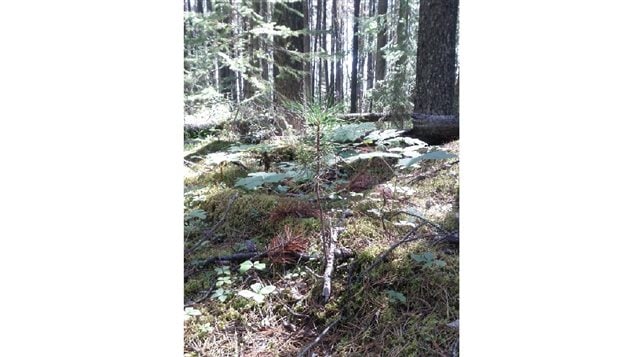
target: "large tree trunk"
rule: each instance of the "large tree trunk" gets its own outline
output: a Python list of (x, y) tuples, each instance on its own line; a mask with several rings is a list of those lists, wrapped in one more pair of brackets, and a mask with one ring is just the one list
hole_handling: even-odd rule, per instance
[[(321, 20), (322, 16), (322, 0), (317, 0), (317, 12), (315, 25), (314, 46), (314, 53), (319, 53), (321, 45), (321, 35), (319, 34), (322, 29), (322, 24)], [(315, 61), (314, 66), (314, 74), (316, 83), (315, 88), (314, 97), (317, 97), (319, 103), (321, 100), (322, 76), (322, 59), (320, 55)]]
[(359, 39), (359, 24), (360, 4), (360, 0), (354, 0), (353, 37), (352, 59), (351, 82), (351, 107), (350, 112), (353, 113), (357, 112), (357, 107), (358, 77), (357, 79), (358, 71), (358, 61)]
[(442, 143), (459, 137), (458, 111), (455, 107), (455, 88), (457, 76), (456, 49), (458, 9), (458, 0), (421, 0), (419, 12), (419, 30), (418, 39), (416, 80), (412, 134), (431, 144)]
[[(303, 64), (304, 68), (303, 81), (304, 105), (307, 101), (311, 101), (312, 97), (311, 93), (312, 89), (311, 80), (311, 62), (310, 58), (306, 58)], [(306, 30), (309, 30), (310, 26), (310, 19), (309, 0), (303, 0), (303, 11), (304, 19), (303, 23)], [(307, 34), (303, 36), (303, 51), (306, 55), (310, 53), (310, 36)]]
[[(303, 35), (291, 36), (284, 38), (279, 37), (275, 40), (278, 48), (275, 52), (275, 65), (274, 67), (276, 92), (287, 99), (295, 101), (301, 101), (303, 90), (302, 76), (297, 74), (302, 72), (304, 68), (302, 59), (289, 53), (288, 51), (293, 51), (297, 53), (302, 53), (304, 48), (304, 42)], [(280, 25), (284, 25), (293, 30), (300, 30), (304, 28), (304, 20), (302, 15), (304, 8), (302, 0), (286, 3), (286, 7), (278, 2), (275, 6), (275, 10), (274, 21)], [(291, 69), (297, 73), (292, 73), (284, 70), (283, 66)], [(288, 11), (287, 7), (296, 11)]]
[[(396, 70), (394, 80), (390, 81), (392, 95), (396, 98), (406, 98), (407, 94), (405, 86), (407, 69), (409, 41), (410, 39), (408, 28), (409, 28), (409, 4), (408, 0), (399, 0), (399, 21), (397, 25), (397, 46), (401, 53), (395, 64)], [(400, 100), (396, 100), (391, 106), (391, 110), (394, 114), (396, 119), (394, 122), (397, 123), (400, 128), (404, 128), (408, 116), (407, 113), (408, 110), (406, 101)]]
[[(368, 48), (367, 63), (366, 70), (367, 68), (366, 79), (366, 93), (371, 92), (374, 86), (374, 81), (375, 65), (373, 43), (374, 39), (372, 35), (369, 35), (367, 44)], [(371, 18), (375, 15), (375, 0), (370, 0), (368, 3), (368, 17)], [(368, 98), (364, 101), (365, 105), (360, 109), (363, 110), (372, 111), (372, 101), (369, 95)]]
[(336, 57), (334, 95), (335, 101), (342, 101), (344, 97), (343, 64), (342, 55), (342, 38), (343, 40), (342, 31), (342, 22), (339, 13), (341, 6), (338, 6), (338, 2), (335, 0), (333, 0), (333, 15), (334, 23), (333, 27), (335, 48)]
[(329, 80), (328, 62), (327, 57), (328, 59), (327, 32), (326, 22), (327, 16), (327, 0), (323, 0), (322, 3), (323, 7), (322, 12), (322, 25), (321, 27), (323, 31), (321, 38), (322, 43), (321, 46), (322, 50), (324, 53), (323, 65), (324, 85), (325, 87), (324, 94), (326, 98), (328, 96)]
[(380, 50), (387, 44), (386, 17), (388, 5), (388, 0), (378, 0), (378, 6), (377, 11), (378, 15), (383, 16), (381, 23), (380, 31), (377, 36), (377, 48), (376, 50), (377, 54), (376, 63), (375, 78), (377, 82), (385, 80), (386, 66), (386, 60), (384, 51)]

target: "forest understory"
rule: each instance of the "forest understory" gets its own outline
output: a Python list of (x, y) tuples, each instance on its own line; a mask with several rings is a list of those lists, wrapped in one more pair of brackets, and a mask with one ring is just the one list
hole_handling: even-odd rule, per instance
[(259, 123), (251, 114), (248, 124), (232, 118), (200, 132), (191, 131), (185, 141), (185, 262), (185, 356), (458, 356), (459, 280), (459, 187), (458, 140), (434, 147), (404, 134), (390, 123), (356, 123), (337, 121), (334, 113), (325, 108), (311, 107), (298, 112), (279, 110), (277, 117), (285, 120), (262, 119)]

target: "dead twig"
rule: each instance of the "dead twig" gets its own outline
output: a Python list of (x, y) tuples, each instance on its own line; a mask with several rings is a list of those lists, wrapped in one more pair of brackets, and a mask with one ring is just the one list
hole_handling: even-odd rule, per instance
[(365, 275), (373, 269), (381, 262), (395, 249), (399, 246), (405, 243), (421, 239), (434, 237), (436, 235), (432, 234), (421, 236), (416, 236), (411, 238), (411, 236), (419, 230), (423, 226), (428, 223), (427, 221), (421, 223), (408, 232), (401, 240), (397, 242), (392, 245), (383, 253), (375, 259), (373, 263), (358, 276), (358, 279)]
[(312, 342), (303, 348), (297, 356), (302, 357), (306, 355), (309, 350), (319, 343), (324, 336), (328, 333), (328, 331), (338, 323), (339, 323), (342, 318), (342, 315), (340, 315), (328, 325)]
[(438, 231), (445, 235), (451, 234), (450, 233), (439, 225), (420, 216), (406, 211), (400, 210), (401, 211), (396, 211), (384, 214), (387, 218), (390, 217), (390, 218), (399, 214), (403, 214), (417, 218), (425, 224), (434, 228)]
[[(217, 256), (208, 258), (195, 264), (196, 266), (185, 273), (184, 278), (186, 279), (195, 274), (202, 269), (214, 263), (218, 262), (241, 261), (260, 258), (265, 256), (270, 252), (266, 251), (264, 252), (253, 252), (239, 253), (223, 256)], [(355, 256), (355, 253), (347, 249), (335, 249), (334, 253), (334, 257), (338, 259), (347, 259)], [(308, 261), (320, 259), (320, 256), (301, 253), (292, 253), (297, 261)]]
[(322, 293), (323, 303), (328, 302), (331, 292), (331, 276), (334, 270), (335, 252), (335, 243), (337, 239), (337, 229), (333, 227), (330, 217), (329, 219), (329, 233), (326, 238), (327, 240), (324, 255), (325, 253), (325, 263), (326, 261), (323, 277), (323, 289)]

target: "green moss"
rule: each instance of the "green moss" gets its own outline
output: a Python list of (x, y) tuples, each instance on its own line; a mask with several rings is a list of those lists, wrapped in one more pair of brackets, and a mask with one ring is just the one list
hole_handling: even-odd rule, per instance
[(455, 231), (459, 229), (459, 224), (458, 207), (454, 206), (452, 211), (447, 213), (441, 224), (446, 230), (451, 231)]
[(187, 282), (184, 287), (184, 293), (186, 300), (190, 299), (202, 291), (208, 290), (211, 286), (212, 278), (213, 273), (209, 272), (204, 272), (195, 275), (191, 277)]
[(259, 193), (252, 193), (246, 194), (241, 191), (233, 189), (225, 189), (207, 198), (200, 207), (208, 213), (208, 222), (218, 222), (224, 215), (231, 197), (235, 194), (239, 195), (225, 217), (225, 224), (218, 228), (216, 233), (224, 236), (238, 238), (239, 240), (260, 238), (264, 236), (271, 236), (274, 232), (274, 228), (268, 218), (271, 210), (276, 206), (277, 198), (275, 195), (270, 195)]
[(201, 160), (198, 157), (206, 155), (210, 153), (221, 151), (228, 149), (232, 144), (232, 142), (219, 140), (218, 141), (214, 141), (207, 144), (198, 149), (194, 152), (185, 156), (185, 159), (194, 162)]
[(355, 218), (353, 222), (347, 225), (345, 231), (340, 236), (343, 245), (351, 247), (352, 249), (359, 250), (364, 249), (367, 247), (380, 245), (384, 238), (383, 229), (381, 226), (381, 222), (379, 219), (375, 219), (365, 216), (361, 217)]
[(301, 218), (287, 217), (279, 222), (276, 226), (280, 229), (285, 226), (289, 226), (289, 227), (298, 231), (301, 231), (307, 234), (320, 231), (320, 223), (319, 219), (310, 217), (311, 218)]
[(239, 178), (246, 177), (248, 173), (245, 169), (237, 165), (230, 163), (224, 163), (215, 168), (210, 172), (206, 172), (193, 177), (185, 178), (185, 186), (210, 186), (219, 185), (222, 187), (233, 187), (235, 183)]

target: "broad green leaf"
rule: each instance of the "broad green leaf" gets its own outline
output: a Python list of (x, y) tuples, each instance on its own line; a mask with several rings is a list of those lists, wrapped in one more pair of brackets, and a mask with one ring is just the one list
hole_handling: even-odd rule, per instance
[(264, 263), (262, 263), (258, 261), (256, 261), (253, 266), (255, 269), (260, 270), (264, 270), (266, 266), (266, 264)]
[(270, 286), (266, 286), (259, 290), (259, 293), (263, 295), (265, 295), (269, 294), (275, 290), (277, 288), (273, 285), (268, 285)]
[(201, 311), (198, 310), (192, 307), (188, 307), (186, 308), (185, 309), (185, 314), (189, 316), (199, 316), (202, 314)]
[(364, 139), (366, 142), (366, 140), (373, 141), (382, 141), (388, 139), (394, 138), (402, 134), (406, 130), (391, 129), (387, 129), (385, 130), (376, 130), (367, 135)]
[(238, 292), (238, 295), (244, 297), (248, 299), (252, 299), (258, 303), (260, 303), (264, 302), (264, 296), (260, 294), (247, 290), (242, 290)]
[(365, 153), (349, 157), (344, 161), (349, 164), (358, 160), (370, 159), (376, 157), (386, 157), (401, 158), (401, 155), (393, 153), (377, 151), (369, 153)]
[(231, 274), (230, 267), (226, 266), (221, 266), (223, 267), (218, 267), (214, 269), (217, 274), (220, 275), (229, 275)]
[(259, 293), (262, 288), (262, 284), (260, 283), (255, 283), (250, 286), (250, 287), (254, 292)]
[(284, 173), (278, 173), (260, 172), (252, 173), (248, 174), (248, 177), (242, 178), (235, 183), (235, 187), (244, 187), (248, 189), (254, 189), (266, 183), (276, 183), (284, 180), (291, 177), (295, 177), (296, 173), (291, 171)]
[(240, 273), (244, 273), (254, 266), (254, 264), (249, 260), (247, 260), (240, 264), (239, 271)]
[(213, 299), (215, 298), (222, 302), (224, 302), (229, 296), (228, 292), (223, 289), (224, 288), (220, 288), (216, 290), (215, 290), (211, 297)]
[(408, 145), (424, 146), (428, 146), (428, 144), (419, 139), (415, 138), (407, 137), (403, 137), (403, 141)]
[(231, 278), (232, 277), (226, 276), (222, 276), (224, 277), (219, 277), (216, 283), (216, 286), (219, 287), (225, 285), (229, 285), (232, 283)]
[(399, 164), (402, 168), (406, 168), (419, 162), (423, 160), (432, 160), (447, 159), (457, 157), (456, 155), (443, 151), (437, 150), (439, 151), (433, 151), (414, 158), (406, 158), (399, 160), (398, 166)]
[(200, 219), (203, 220), (206, 218), (206, 212), (203, 210), (198, 208), (190, 211), (186, 214), (186, 219), (188, 220), (194, 218)]
[(402, 293), (392, 290), (388, 290), (386, 291), (390, 299), (394, 301), (395, 300), (400, 301), (398, 302), (404, 303), (406, 302), (406, 298)]
[(432, 252), (426, 252), (420, 255), (412, 254), (411, 253), (411, 258), (417, 262), (420, 263), (429, 263), (435, 260), (435, 256)]
[(218, 288), (220, 289), (216, 289), (212, 295), (212, 297), (217, 297), (224, 294), (225, 292), (226, 291), (222, 288)]
[(240, 153), (235, 153), (217, 152), (216, 152), (205, 155), (205, 163), (212, 166), (220, 164), (226, 162), (236, 161), (240, 159), (241, 155)]
[(336, 127), (330, 135), (329, 139), (334, 142), (344, 143), (347, 142), (354, 142), (361, 139), (368, 133), (376, 129), (375, 123), (361, 123), (359, 124), (347, 124)]

